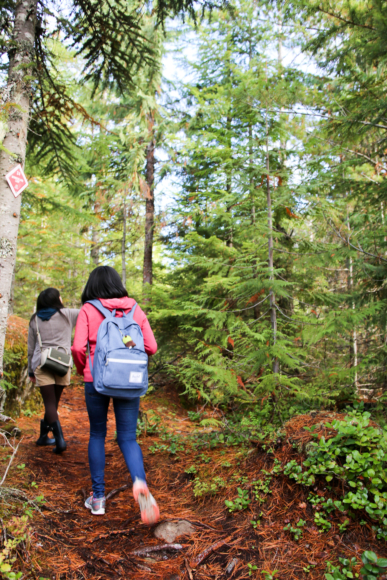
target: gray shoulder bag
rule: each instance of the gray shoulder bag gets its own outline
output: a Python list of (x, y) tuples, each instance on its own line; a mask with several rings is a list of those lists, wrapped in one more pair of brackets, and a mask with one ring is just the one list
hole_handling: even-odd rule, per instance
[(43, 350), (41, 336), (39, 330), (37, 316), (35, 318), (38, 339), (41, 351), (41, 360), (40, 369), (44, 371), (48, 371), (54, 374), (62, 377), (66, 375), (68, 371), (72, 368), (73, 364), (71, 355), (61, 351), (57, 348), (51, 347)]

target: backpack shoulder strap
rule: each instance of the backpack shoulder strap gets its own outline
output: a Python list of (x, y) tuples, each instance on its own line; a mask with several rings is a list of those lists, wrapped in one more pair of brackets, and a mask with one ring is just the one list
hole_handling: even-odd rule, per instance
[(95, 300), (91, 300), (86, 302), (86, 303), (90, 303), (92, 305), (106, 318), (110, 316), (114, 316), (111, 311), (104, 307), (100, 301), (101, 300), (96, 299)]
[(124, 313), (125, 318), (129, 319), (129, 321), (134, 321), (134, 313), (137, 306), (137, 305), (136, 301), (128, 314), (126, 314)]
[[(90, 303), (92, 305), (106, 318), (111, 316), (115, 316), (116, 311), (111, 312), (103, 306), (100, 300), (96, 299), (95, 300), (91, 300), (86, 302), (86, 303)], [(88, 342), (88, 349), (89, 365), (91, 373), (92, 377), (93, 375), (93, 366), (91, 360), (91, 355), (89, 341)]]

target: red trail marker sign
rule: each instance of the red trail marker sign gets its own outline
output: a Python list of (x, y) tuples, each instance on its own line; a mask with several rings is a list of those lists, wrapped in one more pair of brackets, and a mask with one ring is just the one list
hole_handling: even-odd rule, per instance
[(23, 170), (22, 166), (19, 164), (14, 167), (5, 177), (7, 181), (14, 196), (16, 197), (28, 186), (28, 182)]

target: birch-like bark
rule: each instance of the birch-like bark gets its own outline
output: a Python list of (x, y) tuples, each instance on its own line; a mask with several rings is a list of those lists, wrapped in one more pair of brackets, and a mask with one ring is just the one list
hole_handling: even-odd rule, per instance
[[(12, 280), (16, 257), (18, 229), (20, 220), (21, 194), (15, 199), (5, 179), (5, 175), (19, 162), (24, 167), (30, 109), (32, 64), (33, 66), (36, 23), (37, 0), (19, 0), (15, 7), (15, 18), (10, 55), (7, 85), (3, 92), (1, 99), (4, 110), (9, 110), (9, 114), (3, 146), (5, 150), (0, 151), (0, 379), (3, 374), (3, 365), (4, 345)], [(0, 391), (0, 412), (4, 406), (5, 394)]]
[(15, 280), (16, 268), (14, 268), (12, 277), (11, 288), (10, 292), (9, 299), (8, 316), (13, 315), (14, 311), (14, 304), (15, 284)]
[(153, 279), (153, 249), (154, 227), (154, 180), (155, 158), (155, 142), (153, 126), (154, 128), (154, 112), (149, 113), (148, 126), (151, 137), (147, 147), (146, 158), (146, 180), (147, 186), (146, 205), (145, 228), (144, 258), (143, 267), (143, 287), (147, 284), (152, 285)]
[(122, 283), (125, 288), (126, 288), (126, 205), (124, 200), (123, 205), (123, 226), (122, 245), (121, 250), (122, 270)]

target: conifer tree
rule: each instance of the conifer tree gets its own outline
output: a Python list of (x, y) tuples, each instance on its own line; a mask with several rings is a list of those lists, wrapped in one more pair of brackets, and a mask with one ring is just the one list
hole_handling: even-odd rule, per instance
[[(286, 250), (292, 243), (292, 229), (295, 218), (291, 210), (296, 203), (288, 182), (289, 170), (282, 160), (297, 152), (290, 147), (281, 149), (280, 144), (292, 137), (292, 128), (280, 108), (293, 104), (301, 97), (300, 78), (295, 71), (279, 71), (278, 60), (270, 57), (272, 29), (261, 24), (257, 7), (242, 1), (234, 13), (214, 12), (210, 23), (203, 23), (199, 32), (198, 62), (193, 64), (195, 82), (185, 87), (181, 129), (186, 131), (187, 139), (180, 144), (176, 139), (172, 161), (179, 169), (177, 175), (183, 189), (174, 218), (176, 230), (169, 238), (175, 266), (173, 273), (167, 277), (168, 286), (167, 295), (160, 291), (156, 298), (157, 311), (164, 305), (163, 313), (154, 312), (155, 318), (178, 328), (174, 335), (176, 347), (189, 352), (179, 364), (178, 373), (190, 394), (218, 402), (237, 394), (251, 401), (260, 392), (285, 385), (293, 389), (295, 380), (283, 374), (300, 366), (299, 355), (292, 342), (296, 327), (285, 310), (289, 297), (291, 283), (282, 280), (285, 259), (274, 248)], [(167, 296), (168, 292), (174, 297), (172, 303)]]
[(386, 386), (386, 297), (384, 287), (387, 263), (385, 225), (386, 181), (384, 177), (386, 169), (385, 145), (387, 133), (384, 68), (387, 53), (384, 40), (386, 32), (385, 9), (382, 3), (335, 3), (324, 1), (316, 5), (305, 3), (300, 4), (306, 21), (315, 33), (304, 40), (304, 50), (316, 60), (327, 76), (315, 78), (315, 86), (322, 89), (323, 96), (318, 102), (319, 120), (306, 148), (310, 156), (308, 188), (312, 195), (311, 201), (322, 222), (315, 230), (318, 238), (330, 246), (330, 260), (324, 267), (331, 272), (326, 288), (321, 288), (316, 300), (321, 309), (323, 325), (309, 340), (311, 345), (317, 346), (323, 340), (331, 358), (330, 370), (341, 384), (369, 394)]

